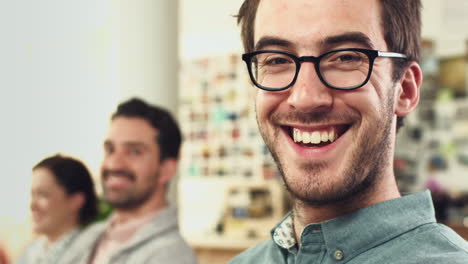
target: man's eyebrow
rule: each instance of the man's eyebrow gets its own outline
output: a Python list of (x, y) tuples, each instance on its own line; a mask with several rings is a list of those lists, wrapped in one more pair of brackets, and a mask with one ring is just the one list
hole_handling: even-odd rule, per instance
[[(374, 49), (372, 42), (368, 36), (361, 32), (347, 32), (342, 34), (326, 37), (324, 40), (320, 41), (322, 47), (326, 47), (349, 42), (359, 44), (364, 46), (370, 49)], [(271, 46), (278, 46), (288, 48), (292, 48), (295, 46), (293, 42), (279, 37), (268, 36), (264, 36), (255, 44), (254, 51), (262, 50), (266, 47)]]
[[(122, 143), (125, 147), (141, 147), (145, 148), (147, 147), (145, 143), (138, 141), (126, 141)], [(110, 140), (105, 140), (103, 145), (106, 146), (113, 145), (114, 143)]]
[(136, 141), (127, 141), (123, 143), (124, 146), (129, 147), (146, 148), (147, 148), (146, 144), (142, 142)]
[(291, 42), (285, 39), (279, 38), (280, 37), (264, 36), (266, 37), (262, 37), (255, 45), (254, 50), (255, 51), (261, 50), (268, 46), (279, 46), (287, 48), (290, 47), (294, 46), (295, 45)]
[(368, 36), (361, 32), (349, 32), (342, 34), (338, 35), (330, 36), (326, 38), (322, 41), (321, 46), (326, 47), (349, 42), (354, 43), (360, 44), (368, 48), (373, 49), (374, 49), (374, 46)]

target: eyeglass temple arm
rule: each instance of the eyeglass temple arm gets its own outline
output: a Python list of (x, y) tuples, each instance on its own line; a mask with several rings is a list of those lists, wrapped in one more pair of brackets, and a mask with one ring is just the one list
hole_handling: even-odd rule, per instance
[(408, 57), (405, 55), (400, 53), (390, 52), (378, 51), (378, 56), (381, 57), (399, 58), (403, 58), (405, 59)]

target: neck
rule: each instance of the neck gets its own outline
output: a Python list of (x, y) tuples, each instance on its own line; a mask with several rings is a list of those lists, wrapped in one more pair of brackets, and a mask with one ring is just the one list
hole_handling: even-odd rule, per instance
[(56, 228), (53, 233), (46, 234), (47, 241), (47, 245), (50, 245), (54, 243), (64, 236), (62, 235), (64, 235), (72, 230), (77, 227), (77, 226), (76, 222), (70, 221), (69, 224), (61, 227)]
[(315, 206), (307, 204), (301, 201), (295, 200), (293, 206), (294, 218), (293, 218), (296, 240), (299, 245), (302, 232), (307, 225), (314, 223), (319, 223), (333, 219), (337, 217), (351, 213), (360, 209), (368, 207), (382, 202), (400, 197), (395, 178), (391, 171), (390, 176), (386, 177), (378, 184), (369, 188), (362, 192), (346, 199), (321, 206)]
[(120, 208), (122, 209), (115, 209), (114, 212), (116, 223), (124, 223), (133, 219), (137, 219), (146, 215), (152, 212), (157, 212), (164, 208), (168, 206), (168, 203), (166, 199), (154, 199), (146, 202), (138, 207), (126, 209)]

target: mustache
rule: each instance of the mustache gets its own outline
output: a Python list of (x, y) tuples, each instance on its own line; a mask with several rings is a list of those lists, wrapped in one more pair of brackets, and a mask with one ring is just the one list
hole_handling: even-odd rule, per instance
[(103, 178), (105, 179), (106, 178), (111, 174), (115, 176), (125, 177), (133, 181), (134, 181), (136, 177), (135, 176), (132, 172), (125, 170), (113, 170), (103, 169), (101, 173)]
[(271, 115), (270, 120), (271, 122), (276, 123), (295, 122), (308, 124), (309, 123), (349, 123), (355, 120), (359, 120), (360, 116), (358, 113), (349, 111), (345, 112), (335, 113), (337, 112), (322, 112), (318, 111), (312, 112), (304, 112), (296, 110), (293, 110), (286, 113), (275, 113)]

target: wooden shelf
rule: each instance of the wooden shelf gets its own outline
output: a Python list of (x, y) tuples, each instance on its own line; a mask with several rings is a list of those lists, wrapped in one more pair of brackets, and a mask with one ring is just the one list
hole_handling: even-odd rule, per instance
[(224, 250), (231, 250), (235, 251), (244, 250), (249, 248), (269, 238), (259, 239), (249, 239), (229, 238), (222, 236), (214, 235), (209, 236), (192, 238), (187, 238), (188, 243), (195, 248), (217, 249)]
[(454, 230), (456, 232), (462, 237), (466, 240), (468, 240), (468, 227), (467, 227), (463, 225), (449, 225), (451, 224), (447, 225)]

